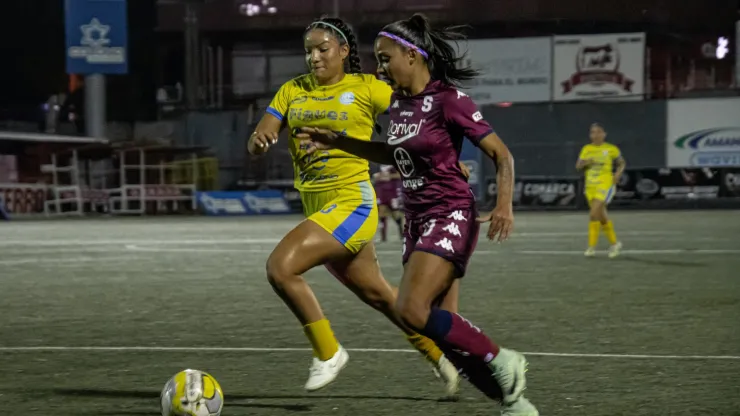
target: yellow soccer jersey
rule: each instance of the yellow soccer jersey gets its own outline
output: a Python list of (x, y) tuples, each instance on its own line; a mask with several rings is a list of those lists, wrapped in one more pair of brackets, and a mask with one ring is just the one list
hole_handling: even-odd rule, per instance
[(323, 191), (362, 181), (369, 180), (369, 163), (365, 160), (336, 149), (317, 152), (308, 157), (294, 136), (294, 129), (304, 127), (315, 127), (328, 129), (357, 139), (370, 141), (377, 116), (388, 109), (392, 92), (391, 88), (373, 75), (361, 74), (348, 74), (339, 83), (328, 86), (319, 86), (311, 74), (307, 74), (286, 82), (279, 90), (266, 111), (281, 120), (289, 128), (290, 140), (289, 147), (294, 167), (295, 187), (300, 191)]
[(583, 146), (578, 159), (585, 160), (591, 159), (594, 162), (585, 169), (586, 187), (593, 186), (609, 187), (613, 184), (614, 162), (621, 157), (621, 153), (618, 147), (610, 143), (604, 143), (600, 145), (588, 144)]

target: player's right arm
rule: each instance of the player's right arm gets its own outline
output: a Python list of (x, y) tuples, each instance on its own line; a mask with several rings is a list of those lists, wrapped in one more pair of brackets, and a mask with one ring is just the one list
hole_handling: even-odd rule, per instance
[(586, 159), (587, 153), (587, 148), (588, 147), (584, 146), (581, 151), (579, 155), (579, 157), (576, 164), (576, 170), (580, 171), (586, 168), (592, 163), (592, 159)]
[[(305, 127), (295, 136), (302, 141), (302, 145), (308, 146), (307, 153), (310, 154), (319, 150), (334, 148), (341, 150), (372, 162), (384, 165), (392, 165), (396, 162), (393, 157), (392, 150), (385, 142), (361, 140), (338, 134), (329, 130), (310, 127)], [(373, 115), (375, 119), (389, 109), (392, 93), (390, 86), (371, 75), (365, 75), (369, 87)]]
[(391, 147), (384, 142), (362, 140), (339, 134), (330, 130), (311, 127), (303, 127), (295, 137), (301, 140), (301, 145), (308, 145), (307, 153), (311, 154), (319, 150), (331, 149), (332, 148), (341, 150), (372, 162), (384, 165), (389, 165), (395, 163)]
[(256, 127), (254, 132), (250, 135), (247, 146), (249, 153), (253, 155), (263, 154), (268, 151), (270, 146), (276, 143), (280, 132), (287, 123), (287, 116), (290, 99), (292, 80), (281, 86)]

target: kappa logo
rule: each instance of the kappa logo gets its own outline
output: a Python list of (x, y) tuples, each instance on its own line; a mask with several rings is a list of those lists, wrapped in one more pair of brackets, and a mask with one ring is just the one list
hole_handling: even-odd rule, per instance
[(463, 92), (459, 90), (455, 90), (457, 91), (457, 98), (459, 99), (463, 97), (468, 97), (468, 95)]
[(392, 105), (391, 108), (399, 108), (399, 104), (398, 100), (395, 100)]
[(448, 232), (454, 236), (459, 237), (462, 235), (458, 225), (455, 223), (451, 223), (444, 227), (443, 226), (443, 231), (447, 231)]
[(446, 237), (441, 240), (435, 243), (434, 244), (434, 245), (442, 248), (448, 251), (454, 253), (455, 251), (452, 242)]

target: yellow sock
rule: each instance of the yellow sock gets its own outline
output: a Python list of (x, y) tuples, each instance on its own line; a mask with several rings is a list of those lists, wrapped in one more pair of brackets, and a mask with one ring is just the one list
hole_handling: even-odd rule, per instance
[(607, 223), (602, 225), (602, 229), (604, 232), (610, 244), (613, 245), (617, 243), (617, 237), (615, 232), (614, 229), (612, 221), (608, 221)]
[(325, 361), (333, 357), (338, 350), (339, 345), (331, 328), (329, 321), (325, 318), (304, 326), (304, 332), (311, 343), (314, 351), (314, 355), (321, 360)]
[(422, 335), (418, 334), (408, 335), (406, 337), (408, 341), (414, 348), (425, 356), (430, 362), (438, 363), (443, 354), (437, 345), (430, 339)]
[(589, 234), (588, 243), (589, 247), (595, 247), (598, 243), (600, 227), (601, 225), (599, 221), (589, 221)]

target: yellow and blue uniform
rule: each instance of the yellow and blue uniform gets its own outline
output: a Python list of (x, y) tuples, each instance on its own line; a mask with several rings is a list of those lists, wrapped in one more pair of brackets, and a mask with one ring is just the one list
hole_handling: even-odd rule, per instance
[(372, 136), (377, 116), (388, 109), (392, 92), (389, 86), (372, 75), (362, 74), (348, 74), (338, 83), (327, 86), (319, 86), (310, 73), (286, 82), (279, 90), (266, 111), (282, 121), (290, 133), (289, 149), (293, 160), (295, 185), (301, 194), (305, 216), (329, 232), (349, 250), (355, 254), (375, 236), (378, 217), (375, 192), (370, 182), (368, 161), (336, 149), (318, 151), (308, 156), (294, 135), (294, 131), (303, 127), (314, 127), (328, 129), (357, 139), (370, 141)]
[(578, 159), (585, 160), (591, 159), (593, 163), (586, 167), (585, 174), (585, 194), (586, 198), (589, 203), (593, 200), (601, 200), (608, 204), (613, 197), (616, 191), (616, 184), (613, 183), (614, 167), (614, 162), (621, 158), (621, 153), (618, 147), (610, 143), (603, 143), (599, 145), (589, 144), (583, 146)]

